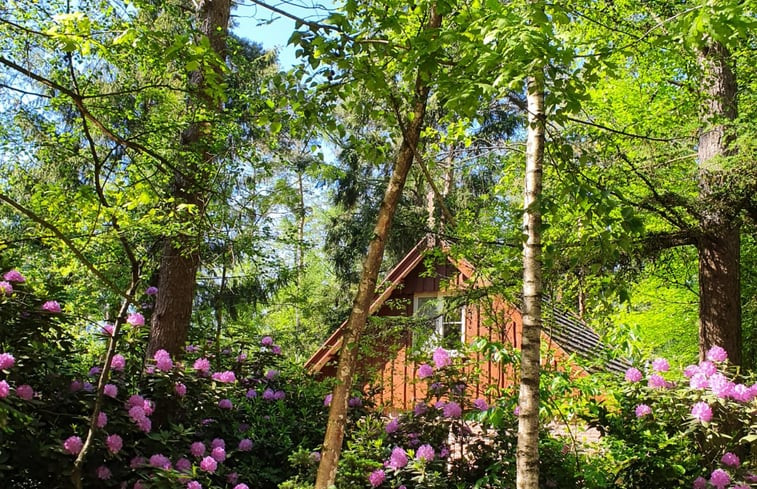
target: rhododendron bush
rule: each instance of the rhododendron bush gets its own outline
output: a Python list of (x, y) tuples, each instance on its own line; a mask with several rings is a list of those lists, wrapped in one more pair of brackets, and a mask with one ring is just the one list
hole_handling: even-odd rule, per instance
[[(322, 402), (328, 387), (308, 378), (301, 370), (285, 361), (281, 349), (271, 337), (251, 338), (223, 348), (220, 356), (215, 356), (216, 344), (204, 341), (186, 347), (186, 354), (176, 359), (161, 349), (151, 358), (143, 358), (148, 331), (145, 322), (152, 290), (148, 289), (145, 313), (133, 310), (124, 318), (103, 390), (102, 408), (96, 418), (93, 442), (87, 452), (82, 476), (84, 487), (167, 488), (274, 488), (294, 472), (286, 458), (300, 446), (316, 446), (322, 441), (326, 410)], [(76, 353), (82, 339), (70, 333), (75, 316), (66, 314), (65, 304), (48, 297), (39, 297), (18, 271), (6, 272), (0, 295), (0, 487), (71, 487), (70, 476), (76, 456), (82, 451), (88, 432), (98, 384), (104, 365), (105, 343), (115, 332), (112, 324), (92, 324), (83, 331), (92, 349)]]
[(647, 368), (630, 367), (611, 394), (594, 405), (590, 421), (604, 433), (601, 451), (613, 476), (609, 482), (616, 487), (639, 488), (737, 488), (754, 487), (757, 481), (754, 451), (754, 443), (757, 439), (757, 386), (754, 375), (745, 375), (729, 364), (725, 350), (717, 346), (708, 351), (706, 360), (675, 371), (664, 358), (653, 359)]

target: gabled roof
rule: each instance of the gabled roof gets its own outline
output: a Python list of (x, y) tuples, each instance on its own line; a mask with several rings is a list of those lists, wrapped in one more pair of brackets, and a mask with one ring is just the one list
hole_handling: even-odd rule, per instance
[[(555, 307), (545, 300), (543, 311), (544, 326), (541, 330), (568, 354), (575, 354), (587, 360), (600, 358), (607, 352), (607, 348), (594, 331), (575, 315)], [(375, 314), (408, 274), (423, 260), (426, 251), (439, 245), (442, 249), (449, 249), (449, 245), (442, 241), (437, 242), (432, 236), (420, 240), (387, 275), (377, 288), (377, 294), (370, 307), (369, 314)], [(311, 372), (319, 372), (323, 367), (341, 348), (342, 338), (347, 321), (345, 320), (311, 357), (304, 366)], [(605, 370), (615, 372), (622, 372), (630, 366), (625, 360), (614, 359), (604, 363), (604, 369), (589, 368), (589, 370)], [(453, 258), (447, 255), (448, 260), (467, 276), (473, 276), (475, 269), (467, 260)]]

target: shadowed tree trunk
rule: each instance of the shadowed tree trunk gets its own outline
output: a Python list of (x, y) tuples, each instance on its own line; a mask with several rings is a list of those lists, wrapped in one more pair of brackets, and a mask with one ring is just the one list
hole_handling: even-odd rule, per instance
[[(164, 349), (174, 356), (182, 354), (187, 338), (196, 286), (196, 276), (200, 263), (200, 240), (195, 226), (187, 225), (191, 231), (165, 238), (159, 267), (158, 292), (152, 317), (150, 338), (147, 351), (148, 359), (159, 349)], [(203, 215), (206, 207), (207, 191), (203, 189), (203, 174), (213, 162), (215, 156), (211, 150), (212, 128), (208, 121), (191, 123), (181, 134), (181, 144), (187, 157), (181, 173), (175, 173), (172, 192), (177, 204), (188, 204), (194, 207), (194, 220)], [(207, 0), (193, 3), (196, 8), (201, 33), (209, 38), (211, 47), (221, 61), (225, 58), (227, 38), (231, 4), (230, 0)], [(190, 78), (193, 89), (207, 110), (220, 110), (220, 104), (206, 93), (207, 82), (205, 73), (201, 69), (193, 72)], [(219, 67), (217, 75), (221, 74)]]
[[(314, 489), (327, 489), (334, 484), (343, 440), (347, 413), (347, 403), (358, 359), (359, 342), (368, 317), (371, 303), (374, 298), (378, 274), (392, 220), (417, 148), (425, 116), (427, 102), (430, 89), (428, 85), (428, 74), (419, 68), (416, 78), (413, 116), (404, 132), (403, 140), (396, 158), (391, 177), (378, 213), (377, 221), (363, 266), (357, 293), (343, 334), (336, 376), (336, 384), (333, 391), (327, 427)], [(433, 6), (426, 29), (438, 29), (441, 24), (441, 17)]]
[(541, 256), (541, 219), (540, 202), (542, 190), (542, 173), (545, 141), (544, 122), (544, 79), (542, 73), (537, 73), (528, 78), (527, 89), (528, 123), (524, 207), (525, 211), (523, 225), (526, 239), (523, 250), (523, 325), (521, 355), (521, 365), (516, 472), (516, 481), (517, 489), (539, 489), (539, 392), (541, 313), (542, 287)]
[(733, 155), (733, 149), (729, 147), (733, 137), (727, 125), (737, 117), (736, 95), (737, 89), (735, 77), (729, 64), (731, 60), (727, 48), (717, 42), (703, 48), (699, 55), (699, 63), (704, 75), (704, 99), (702, 109), (702, 126), (698, 146), (700, 199), (703, 205), (700, 220), (701, 233), (698, 238), (699, 272), (699, 314), (700, 318), (699, 339), (700, 354), (702, 358), (712, 346), (719, 345), (727, 350), (730, 362), (741, 364), (741, 308), (740, 285), (740, 225), (732, 206), (726, 204), (728, 183), (723, 168), (722, 158)]

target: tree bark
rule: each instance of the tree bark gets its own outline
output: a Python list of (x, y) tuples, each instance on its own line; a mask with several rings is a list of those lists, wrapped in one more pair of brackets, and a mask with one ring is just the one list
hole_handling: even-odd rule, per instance
[[(159, 267), (158, 292), (151, 322), (151, 330), (147, 353), (149, 359), (158, 349), (164, 349), (174, 356), (180, 356), (186, 343), (196, 286), (196, 275), (201, 262), (200, 251), (200, 239), (191, 232), (165, 238)], [(209, 38), (211, 47), (221, 60), (225, 59), (231, 0), (206, 0), (195, 3), (201, 33)], [(195, 217), (204, 215), (207, 197), (202, 189), (202, 168), (198, 168), (197, 164), (190, 161), (182, 173), (175, 172), (172, 194), (177, 204), (189, 204), (195, 207)], [(197, 122), (186, 128), (181, 136), (181, 146), (189, 153), (197, 154), (203, 165), (212, 165), (215, 155), (209, 150), (212, 126), (208, 122)], [(221, 106), (205, 93), (206, 83), (204, 71), (198, 70), (191, 74), (190, 81), (200, 100), (210, 109), (220, 111)]]
[(519, 398), (519, 414), (516, 471), (516, 489), (539, 489), (539, 389), (542, 282), (541, 259), (541, 214), (540, 207), (545, 139), (544, 118), (544, 79), (542, 73), (536, 73), (527, 80), (528, 130), (527, 137), (524, 211), (524, 232), (526, 236), (523, 251), (523, 325), (521, 355), (521, 372)]
[(725, 205), (727, 183), (721, 159), (735, 154), (731, 144), (733, 137), (727, 125), (737, 117), (736, 95), (737, 91), (736, 79), (730, 65), (730, 55), (726, 47), (717, 42), (703, 48), (699, 54), (699, 63), (704, 75), (704, 99), (702, 107), (702, 127), (699, 138), (698, 152), (699, 166), (699, 194), (703, 209), (700, 218), (700, 235), (697, 243), (699, 259), (699, 347), (701, 359), (711, 347), (717, 345), (726, 349), (733, 364), (741, 364), (741, 308), (740, 285), (740, 226), (732, 206)]
[[(430, 88), (428, 84), (428, 74), (419, 68), (416, 76), (413, 117), (403, 135), (403, 140), (396, 158), (391, 177), (380, 207), (372, 238), (364, 261), (357, 293), (343, 335), (329, 416), (315, 485), (315, 489), (327, 489), (335, 483), (338, 462), (343, 442), (347, 411), (347, 403), (358, 359), (359, 342), (367, 320), (371, 303), (374, 297), (379, 269), (382, 261), (387, 235), (410, 168), (414, 158), (423, 125)], [(441, 17), (433, 6), (425, 30), (436, 29), (441, 26)]]

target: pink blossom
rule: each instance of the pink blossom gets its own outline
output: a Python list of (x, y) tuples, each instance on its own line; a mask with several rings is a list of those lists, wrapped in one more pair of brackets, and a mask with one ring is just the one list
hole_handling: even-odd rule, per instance
[(426, 413), (428, 409), (427, 405), (424, 403), (418, 403), (413, 407), (413, 412), (415, 416), (420, 416)]
[(186, 473), (190, 471), (191, 469), (192, 463), (186, 458), (183, 457), (176, 461), (175, 466), (176, 470), (180, 472)]
[(704, 373), (699, 372), (693, 375), (690, 379), (690, 387), (693, 389), (705, 389), (709, 387), (709, 381)]
[(648, 386), (652, 388), (664, 388), (666, 387), (666, 383), (665, 379), (661, 376), (657, 374), (654, 374), (649, 377), (648, 384)]
[(241, 451), (251, 451), (253, 446), (253, 442), (249, 439), (246, 438), (239, 441), (238, 448)]
[(110, 434), (106, 439), (106, 445), (110, 453), (115, 454), (121, 450), (123, 446), (123, 441), (121, 437), (117, 434)]
[(742, 384), (736, 384), (733, 388), (731, 392), (732, 397), (736, 400), (742, 402), (750, 402), (755, 396), (754, 391), (750, 388)]
[(108, 421), (108, 418), (106, 413), (102, 411), (98, 413), (98, 416), (96, 424), (97, 428), (102, 428), (106, 426)]
[(179, 397), (183, 397), (186, 395), (187, 389), (186, 385), (180, 382), (177, 382), (174, 387), (175, 392)]
[(140, 395), (136, 394), (133, 394), (128, 398), (127, 403), (127, 407), (132, 407), (137, 406), (142, 407), (144, 404), (145, 399)]
[(272, 353), (276, 355), (280, 355), (281, 354), (281, 350), (280, 346), (276, 345), (272, 345), (271, 349)]
[(194, 362), (193, 367), (197, 372), (207, 375), (210, 369), (210, 361), (205, 358), (199, 358)]
[(520, 414), (520, 409), (519, 405), (517, 406), (515, 406), (514, 411), (513, 410), (515, 416), (519, 416)]
[(425, 444), (420, 446), (416, 452), (416, 459), (423, 461), (432, 461), (435, 457), (435, 451), (431, 445)]
[(64, 441), (63, 446), (64, 450), (68, 453), (72, 455), (78, 455), (81, 450), (83, 446), (83, 442), (79, 436), (71, 436)]
[(146, 289), (145, 294), (149, 296), (153, 296), (157, 295), (158, 291), (158, 288), (154, 286), (151, 286)]
[(116, 371), (123, 371), (125, 367), (125, 359), (121, 354), (117, 354), (112, 357), (111, 364), (111, 368)]
[(707, 480), (701, 476), (694, 480), (694, 481), (692, 485), (693, 489), (705, 489), (707, 484)]
[(713, 375), (717, 372), (717, 368), (712, 362), (708, 361), (702, 361), (699, 365), (699, 371), (709, 377)]
[(233, 489), (249, 489), (249, 486), (243, 483), (241, 483), (234, 486)]
[(34, 395), (34, 391), (32, 387), (28, 384), (24, 384), (16, 387), (16, 395), (20, 398), (27, 401), (31, 401)]
[(48, 312), (53, 313), (60, 313), (62, 310), (60, 305), (57, 301), (53, 300), (49, 301), (47, 301), (42, 305), (42, 309)]
[(710, 484), (720, 489), (724, 488), (726, 486), (730, 483), (731, 479), (727, 472), (721, 469), (715, 469), (711, 474), (710, 480)]
[(664, 358), (657, 358), (659, 359), (655, 359), (652, 363), (652, 367), (654, 371), (659, 372), (665, 372), (669, 371), (670, 366), (668, 361)]
[(112, 384), (106, 384), (104, 387), (104, 395), (105, 395), (112, 398), (116, 398), (118, 393), (118, 389), (116, 385)]
[(156, 351), (154, 355), (154, 359), (156, 363), (156, 369), (163, 371), (169, 371), (173, 369), (173, 362), (170, 355), (166, 350), (161, 349)]
[(137, 421), (142, 419), (146, 417), (145, 411), (144, 410), (142, 406), (132, 406), (128, 411), (128, 413), (131, 419), (136, 422)]
[(217, 461), (209, 456), (202, 459), (200, 463), (200, 469), (206, 472), (212, 473), (216, 471), (217, 467)]
[(451, 363), (451, 358), (449, 354), (444, 348), (438, 347), (434, 352), (432, 356), (436, 369), (440, 369), (449, 366)]
[(703, 422), (709, 422), (712, 418), (713, 413), (709, 405), (705, 402), (697, 402), (692, 408), (691, 414), (694, 418), (699, 420)]
[(225, 371), (223, 372), (217, 372), (212, 375), (212, 379), (222, 383), (232, 383), (236, 381), (235, 375), (233, 371)]
[(256, 398), (257, 396), (258, 395), (256, 390), (252, 388), (249, 388), (246, 393), (246, 397), (250, 399)]
[(726, 452), (721, 459), (721, 463), (726, 466), (731, 467), (738, 467), (740, 464), (740, 460), (738, 456), (731, 452)]
[(206, 449), (205, 445), (201, 442), (198, 441), (191, 444), (190, 448), (190, 452), (194, 457), (199, 458), (203, 456), (204, 456)]
[(154, 402), (146, 398), (143, 402), (143, 406), (142, 406), (146, 416), (149, 416), (153, 414), (155, 407), (155, 406)]
[(348, 406), (351, 407), (358, 407), (362, 406), (362, 400), (361, 398), (356, 396), (357, 397), (352, 397), (348, 399)]
[(408, 462), (408, 458), (405, 450), (400, 447), (396, 447), (392, 450), (388, 465), (388, 466), (394, 469), (398, 469), (402, 468), (406, 466)]
[(148, 461), (145, 457), (140, 456), (136, 456), (131, 459), (130, 464), (129, 463), (130, 468), (135, 469), (142, 467), (146, 465)]
[(634, 383), (638, 382), (642, 379), (642, 375), (641, 371), (634, 367), (630, 367), (632, 368), (627, 369), (625, 373), (625, 377), (626, 381)]
[(83, 383), (79, 380), (74, 379), (76, 380), (72, 380), (69, 386), (69, 391), (73, 393), (77, 392), (83, 388)]
[(636, 407), (635, 412), (635, 414), (637, 418), (639, 418), (652, 413), (652, 411), (651, 407), (645, 404), (640, 404)]
[(149, 418), (145, 417), (136, 421), (136, 424), (139, 429), (143, 432), (148, 433), (151, 431), (151, 421)]
[(96, 472), (98, 479), (103, 480), (108, 480), (111, 478), (112, 474), (110, 470), (107, 466), (103, 465), (102, 465), (97, 468)]
[(10, 391), (10, 387), (6, 380), (0, 380), (0, 398), (5, 398), (9, 395)]
[(279, 372), (277, 370), (273, 369), (269, 369), (264, 375), (267, 380), (272, 380), (276, 378), (279, 374)]
[(694, 375), (698, 373), (699, 373), (699, 367), (696, 365), (689, 365), (684, 369), (683, 374), (686, 378), (690, 378)]
[(225, 448), (226, 444), (224, 439), (220, 438), (216, 438), (211, 441), (211, 448), (215, 448), (220, 447)]
[(210, 456), (219, 463), (224, 461), (226, 458), (226, 452), (224, 448), (224, 447), (219, 446), (212, 449), (211, 452)]
[(187, 489), (202, 489), (202, 487), (201, 483), (195, 480), (191, 480), (193, 481), (188, 482), (186, 488)]
[(479, 399), (475, 399), (472, 403), (473, 407), (481, 411), (487, 411), (489, 407), (486, 401), (487, 400), (485, 400), (481, 398), (477, 398)]
[(271, 336), (266, 336), (262, 338), (261, 343), (262, 346), (268, 347), (272, 346), (274, 342)]
[(459, 404), (455, 402), (448, 402), (443, 408), (443, 415), (448, 418), (459, 418), (462, 414), (462, 410)]
[(9, 369), (13, 367), (15, 363), (15, 359), (13, 355), (9, 353), (0, 353), (0, 370)]
[(732, 396), (733, 390), (735, 386), (726, 376), (718, 372), (712, 375), (709, 380), (709, 384), (710, 388), (714, 395), (720, 398), (727, 398)]
[(11, 269), (3, 275), (4, 279), (10, 282), (25, 283), (26, 279), (21, 273), (14, 269)]
[(106, 336), (113, 336), (115, 329), (114, 330), (114, 325), (110, 324), (105, 324), (101, 327), (102, 333)]
[(231, 400), (227, 399), (223, 399), (218, 402), (218, 406), (220, 409), (229, 410), (233, 408), (233, 405)]
[(417, 377), (420, 379), (424, 379), (429, 377), (433, 375), (433, 369), (431, 366), (424, 363), (424, 364), (420, 365), (420, 366), (417, 371)]
[(132, 326), (140, 327), (145, 325), (145, 320), (144, 316), (140, 313), (130, 313), (127, 317), (127, 323)]
[(155, 454), (150, 457), (149, 462), (150, 466), (157, 468), (160, 468), (168, 470), (170, 469), (172, 465), (169, 458), (159, 453), (160, 454)]
[(393, 418), (386, 424), (385, 429), (386, 433), (389, 434), (393, 433), (397, 431), (399, 427), (399, 419), (397, 418)]
[(241, 353), (237, 356), (236, 361), (239, 363), (241, 363), (247, 360), (247, 354), (245, 353)]
[(0, 281), (0, 295), (5, 295), (10, 296), (13, 292), (13, 286), (7, 281)]
[(384, 482), (385, 478), (385, 474), (383, 470), (379, 469), (373, 471), (369, 476), (369, 482), (373, 488), (380, 486)]
[(719, 363), (726, 361), (728, 357), (726, 350), (719, 346), (714, 346), (706, 353), (707, 360), (714, 362)]

